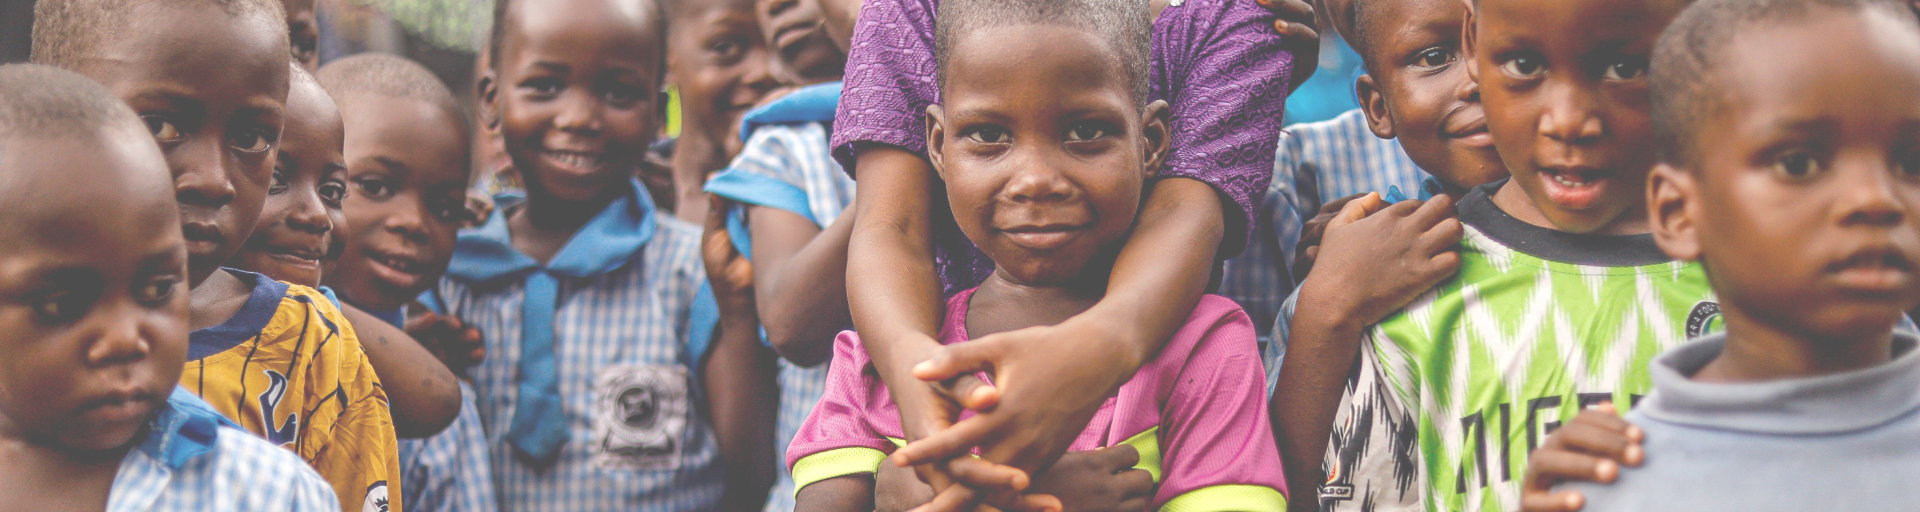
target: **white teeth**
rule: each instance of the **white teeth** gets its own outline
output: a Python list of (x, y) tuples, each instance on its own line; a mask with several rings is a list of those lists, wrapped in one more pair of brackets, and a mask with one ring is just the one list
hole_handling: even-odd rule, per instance
[(1562, 185), (1570, 187), (1582, 187), (1590, 185), (1590, 183), (1584, 181), (1570, 180), (1565, 173), (1561, 174), (1551, 174), (1550, 176), (1557, 182)]
[(556, 151), (548, 152), (549, 158), (563, 165), (583, 168), (596, 166), (600, 162), (597, 156), (585, 153)]

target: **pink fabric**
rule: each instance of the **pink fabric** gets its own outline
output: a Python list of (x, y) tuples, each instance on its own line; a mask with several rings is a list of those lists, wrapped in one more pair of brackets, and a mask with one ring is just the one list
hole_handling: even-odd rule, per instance
[[(1114, 445), (1158, 425), (1163, 477), (1153, 501), (1154, 508), (1192, 490), (1219, 485), (1257, 485), (1285, 491), (1283, 470), (1268, 418), (1262, 363), (1256, 347), (1254, 328), (1245, 313), (1228, 298), (1207, 294), (1158, 357), (1144, 365), (1133, 378), (1103, 404), (1082, 434), (1070, 446), (1069, 451), (1085, 451)], [(889, 438), (904, 438), (898, 412), (855, 331), (845, 331), (837, 338), (824, 396), (802, 426), (788, 450), (788, 467), (806, 456), (840, 448), (863, 447), (891, 452)], [(946, 344), (966, 342), (965, 319), (971, 288), (952, 297), (940, 339)]]

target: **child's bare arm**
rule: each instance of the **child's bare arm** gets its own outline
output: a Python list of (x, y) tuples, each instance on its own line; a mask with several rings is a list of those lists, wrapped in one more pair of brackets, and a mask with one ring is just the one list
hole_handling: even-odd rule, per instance
[(1643, 442), (1645, 432), (1620, 417), (1612, 404), (1604, 404), (1584, 411), (1552, 434), (1530, 456), (1522, 491), (1522, 510), (1528, 512), (1571, 512), (1579, 510), (1584, 504), (1584, 496), (1576, 491), (1553, 492), (1551, 488), (1562, 483), (1578, 481), (1610, 483), (1618, 477), (1621, 465), (1637, 468), (1644, 460)]
[(767, 207), (750, 207), (748, 212), (755, 269), (754, 286), (763, 327), (775, 351), (792, 363), (809, 367), (826, 362), (831, 356), (833, 340), (838, 331), (851, 324), (846, 292), (848, 243), (854, 226), (854, 215), (852, 206), (824, 230), (817, 228), (814, 223), (788, 211)]
[(795, 512), (836, 512), (882, 510), (875, 507), (875, 485), (873, 476), (865, 474), (853, 474), (820, 481), (799, 489), (796, 495)]
[(761, 343), (752, 287), (752, 265), (740, 257), (725, 233), (725, 206), (711, 198), (702, 246), (703, 261), (721, 316), (713, 334), (711, 353), (700, 371), (706, 390), (721, 461), (727, 472), (721, 510), (756, 510), (763, 506), (774, 481), (774, 435), (778, 395), (776, 356)]
[[(938, 356), (915, 372), (922, 380), (939, 381), (992, 368), (1000, 396), (995, 406), (955, 427), (902, 448), (894, 457), (910, 463), (954, 457), (975, 445), (984, 446), (984, 457), (1030, 471), (1051, 463), (1082, 430), (1100, 404), (1158, 350), (1193, 310), (1210, 279), (1213, 257), (1223, 235), (1222, 200), (1212, 187), (1194, 179), (1167, 179), (1154, 186), (1135, 231), (1118, 255), (1106, 295), (1093, 308), (1060, 324), (1001, 333), (941, 349)], [(1057, 343), (1066, 338), (1077, 343)]]
[(1317, 485), (1325, 479), (1320, 465), (1347, 375), (1357, 358), (1363, 329), (1402, 307), (1458, 270), (1459, 256), (1454, 250), (1463, 229), (1452, 215), (1452, 201), (1444, 196), (1426, 202), (1408, 201), (1386, 207), (1375, 194), (1351, 202), (1327, 225), (1319, 266), (1302, 282), (1288, 348), (1269, 407), (1276, 440), (1281, 448), (1294, 510), (1317, 510)]
[(439, 433), (452, 423), (458, 413), (462, 399), (455, 376), (422, 345), (400, 329), (354, 306), (342, 304), (341, 310), (345, 319), (352, 325), (390, 401), (396, 435), (401, 438), (424, 438)]
[[(1092, 451), (1066, 453), (1051, 467), (1034, 477), (1028, 492), (1001, 510), (1126, 511), (1146, 510), (1154, 490), (1152, 476), (1147, 471), (1133, 468), (1139, 461), (1139, 454), (1132, 446), (1121, 445)], [(875, 509), (882, 511), (904, 511), (929, 503), (935, 498), (931, 488), (915, 479), (911, 471), (892, 464), (882, 464), (875, 477)]]

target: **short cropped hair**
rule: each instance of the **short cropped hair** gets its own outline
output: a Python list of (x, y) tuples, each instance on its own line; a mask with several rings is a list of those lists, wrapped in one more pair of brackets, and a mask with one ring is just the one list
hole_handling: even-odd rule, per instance
[[(488, 55), (487, 66), (497, 72), (501, 55), (501, 47), (504, 41), (511, 12), (510, 5), (512, 0), (494, 0), (494, 7), (487, 45)], [(664, 55), (668, 33), (670, 13), (673, 9), (670, 5), (674, 0), (625, 0), (638, 2), (644, 10), (647, 20), (647, 26), (651, 30), (657, 46)], [(663, 72), (666, 58), (660, 58)]]
[(1137, 0), (945, 0), (940, 5), (936, 17), (935, 50), (938, 84), (944, 88), (949, 64), (956, 44), (962, 36), (981, 29), (1035, 24), (1068, 27), (1086, 32), (1105, 42), (1118, 57), (1137, 105), (1145, 107), (1149, 93), (1149, 55), (1151, 44), (1151, 15), (1148, 3)]
[(0, 153), (14, 142), (25, 137), (56, 137), (86, 134), (125, 128), (130, 134), (145, 136), (141, 122), (134, 111), (103, 86), (71, 71), (44, 65), (28, 64), (0, 65)]
[[(71, 69), (109, 38), (128, 33), (133, 7), (158, 3), (183, 4), (189, 2), (218, 7), (231, 16), (258, 16), (280, 27), (285, 25), (285, 13), (281, 0), (39, 0), (35, 6), (30, 55), (32, 62)], [(288, 31), (283, 29), (278, 32), (284, 37)]]
[(463, 122), (466, 118), (465, 111), (446, 84), (423, 66), (404, 57), (380, 53), (362, 53), (333, 61), (321, 67), (315, 75), (322, 87), (338, 100), (352, 94), (365, 94), (424, 102), (439, 107)]
[(1726, 55), (1726, 46), (1741, 32), (1761, 25), (1799, 22), (1817, 10), (1839, 10), (1845, 12), (1870, 12), (1908, 21), (1916, 27), (1915, 36), (1920, 38), (1920, 23), (1904, 0), (1700, 0), (1680, 14), (1658, 40), (1650, 65), (1651, 111), (1660, 161), (1680, 165), (1692, 163), (1699, 155), (1693, 145), (1700, 122), (1725, 107), (1723, 86), (1729, 85), (1713, 77)]

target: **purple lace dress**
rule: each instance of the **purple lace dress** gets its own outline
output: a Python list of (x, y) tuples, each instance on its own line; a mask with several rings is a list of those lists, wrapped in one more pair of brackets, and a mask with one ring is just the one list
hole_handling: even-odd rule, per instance
[[(1272, 177), (1274, 156), (1294, 56), (1280, 49), (1280, 37), (1272, 26), (1273, 16), (1253, 0), (1177, 0), (1154, 21), (1151, 98), (1169, 101), (1172, 113), (1172, 156), (1159, 176), (1191, 178), (1209, 183), (1237, 207), (1229, 217), (1224, 258), (1237, 253), (1249, 234), (1248, 212), (1254, 212)], [(938, 100), (933, 51), (935, 0), (865, 0), (856, 25), (832, 139), (833, 155), (849, 173), (855, 173), (855, 153), (865, 145), (884, 144), (924, 154), (925, 108)], [(934, 198), (936, 263), (946, 295), (978, 285), (990, 272), (993, 265), (953, 225), (942, 195)]]

